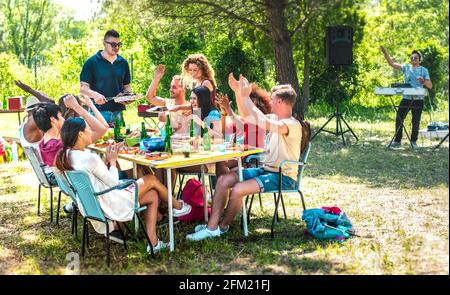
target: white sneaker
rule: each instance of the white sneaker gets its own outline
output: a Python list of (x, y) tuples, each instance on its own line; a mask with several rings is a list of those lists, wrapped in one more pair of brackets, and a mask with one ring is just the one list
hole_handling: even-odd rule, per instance
[(186, 215), (190, 213), (192, 209), (191, 205), (184, 203), (185, 202), (181, 200), (179, 201), (182, 205), (182, 207), (181, 209), (177, 209), (173, 208), (173, 217), (178, 217)]
[[(198, 224), (200, 225), (196, 225), (194, 229), (194, 232), (198, 232), (202, 230), (207, 228), (207, 224)], [(228, 232), (230, 227), (229, 226), (224, 230), (220, 229), (220, 235), (226, 234)]]
[(218, 226), (215, 230), (211, 230), (206, 227), (206, 228), (192, 234), (188, 234), (186, 237), (187, 240), (192, 241), (199, 241), (210, 238), (219, 237), (221, 234), (220, 228)]
[[(153, 247), (153, 252), (156, 253), (157, 253), (162, 250), (165, 249), (169, 248), (170, 244), (162, 241), (158, 240), (157, 244)], [(150, 245), (147, 245), (147, 252), (150, 253), (151, 253)]]
[(194, 231), (195, 232), (197, 232), (201, 230), (206, 229), (207, 225), (208, 224), (199, 224), (195, 226)]

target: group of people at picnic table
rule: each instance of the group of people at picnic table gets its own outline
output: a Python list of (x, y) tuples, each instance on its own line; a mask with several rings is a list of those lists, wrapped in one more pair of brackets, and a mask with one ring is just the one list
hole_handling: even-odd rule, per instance
[[(233, 113), (228, 96), (216, 94), (216, 83), (213, 70), (204, 54), (191, 54), (182, 63), (180, 75), (173, 76), (170, 86), (170, 98), (161, 98), (156, 95), (158, 85), (165, 72), (165, 65), (157, 65), (145, 99), (153, 106), (165, 106), (169, 112), (173, 133), (189, 133), (189, 123), (192, 118), (198, 128), (207, 128), (211, 136), (221, 134), (226, 117), (234, 126), (245, 123), (253, 126), (260, 136), (249, 141), (249, 145), (265, 149), (261, 167), (243, 169), (243, 182), (239, 181), (236, 161), (221, 162), (207, 167), (209, 173), (215, 173), (217, 177), (212, 203), (212, 211), (208, 223), (195, 226), (194, 232), (185, 236), (190, 242), (219, 237), (229, 232), (230, 225), (242, 207), (244, 196), (279, 189), (279, 164), (286, 160), (298, 161), (300, 156), (300, 145), (302, 138), (301, 124), (293, 115), (293, 107), (297, 96), (295, 90), (289, 85), (276, 85), (270, 93), (251, 83), (241, 74), (237, 80), (231, 72), (228, 83), (234, 93), (238, 114)], [(56, 103), (45, 94), (34, 89), (19, 81), (15, 81), (18, 86), (33, 95), (27, 102), (26, 111), (28, 115), (20, 127), (20, 139), (23, 146), (32, 146), (39, 150), (43, 163), (60, 171), (78, 170), (87, 171), (95, 191), (101, 191), (119, 184), (121, 180), (134, 177), (132, 171), (122, 171), (118, 163), (118, 155), (123, 143), (108, 145), (103, 159), (87, 147), (100, 139), (121, 115), (127, 103), (118, 103), (106, 98), (132, 93), (129, 67), (127, 61), (118, 54), (121, 45), (119, 34), (111, 29), (105, 35), (103, 41), (104, 48), (85, 62), (80, 75), (80, 95), (65, 94)], [(138, 191), (139, 205), (148, 207), (143, 213), (145, 221), (145, 228), (155, 253), (169, 246), (158, 238), (156, 225), (164, 219), (164, 211), (161, 207), (172, 197), (173, 216), (178, 217), (188, 214), (191, 210), (190, 205), (169, 195), (161, 172), (138, 169), (137, 187), (132, 185), (124, 189), (115, 190), (97, 197), (103, 212), (112, 222), (109, 235), (112, 240), (122, 242), (124, 237), (119, 229), (120, 222), (131, 221), (134, 213), (134, 192)], [(292, 189), (296, 186), (297, 166), (287, 164), (282, 171), (282, 189)], [(91, 221), (95, 231), (106, 235), (106, 226), (99, 222)], [(200, 172), (200, 166), (183, 168), (190, 172)], [(46, 173), (49, 180), (56, 183), (52, 170)], [(64, 205), (64, 211), (70, 212), (72, 203)], [(164, 123), (167, 116), (163, 112), (158, 119)], [(186, 101), (186, 92), (190, 88), (190, 99)]]

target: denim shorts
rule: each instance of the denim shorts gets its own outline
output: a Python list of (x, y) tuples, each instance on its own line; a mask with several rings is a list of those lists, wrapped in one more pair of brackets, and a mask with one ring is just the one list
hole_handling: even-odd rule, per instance
[[(275, 172), (267, 171), (262, 168), (248, 168), (243, 170), (243, 177), (244, 181), (246, 180), (255, 179), (258, 183), (261, 189), (260, 193), (266, 192), (279, 191), (279, 173)], [(292, 190), (296, 188), (296, 181), (291, 178), (287, 176), (283, 175), (282, 178), (282, 190)]]

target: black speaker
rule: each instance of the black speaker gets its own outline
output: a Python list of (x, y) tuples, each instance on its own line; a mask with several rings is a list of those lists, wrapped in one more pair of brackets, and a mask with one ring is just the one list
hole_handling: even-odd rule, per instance
[(353, 42), (353, 28), (349, 26), (330, 26), (326, 28), (326, 61), (328, 65), (348, 65), (352, 64), (353, 60), (352, 52)]

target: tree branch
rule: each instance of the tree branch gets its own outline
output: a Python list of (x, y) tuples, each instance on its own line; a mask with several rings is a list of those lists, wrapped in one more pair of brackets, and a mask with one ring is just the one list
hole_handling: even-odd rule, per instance
[(309, 16), (313, 13), (316, 8), (318, 8), (318, 2), (320, 1), (313, 1), (313, 4), (311, 5), (309, 10), (305, 12), (305, 14), (304, 18), (300, 20), (300, 21), (296, 26), (290, 33), (290, 37), (292, 38), (303, 26), (306, 21), (308, 20)]
[[(230, 17), (241, 22), (248, 24), (258, 29), (270, 37), (270, 31), (267, 27), (252, 20), (243, 16), (237, 14), (229, 9), (226, 8), (222, 5), (209, 1), (201, 0), (197, 1), (191, 0), (178, 1), (174, 0), (169, 2), (172, 4), (178, 4), (186, 6), (186, 5), (197, 4), (209, 7), (213, 9), (219, 15), (225, 15)], [(163, 0), (157, 2), (167, 2)], [(175, 17), (174, 15), (170, 17)], [(260, 3), (260, 1), (256, 1)]]

